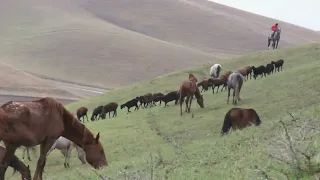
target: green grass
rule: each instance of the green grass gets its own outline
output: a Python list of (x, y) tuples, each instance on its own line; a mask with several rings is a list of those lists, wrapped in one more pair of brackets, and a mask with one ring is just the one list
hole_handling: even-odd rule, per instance
[[(179, 107), (171, 104), (168, 108), (156, 107), (140, 110), (127, 115), (125, 110), (119, 110), (117, 118), (88, 123), (88, 127), (95, 133), (101, 132), (101, 138), (109, 163), (108, 167), (99, 171), (101, 175), (117, 179), (151, 179), (150, 175), (154, 173), (154, 179), (165, 179), (166, 174), (171, 179), (177, 180), (182, 179), (257, 179), (259, 174), (253, 172), (255, 165), (265, 169), (271, 162), (276, 167), (283, 167), (289, 171), (289, 175), (293, 176), (295, 172), (285, 165), (275, 164), (275, 160), (269, 160), (264, 152), (268, 153), (269, 142), (279, 137), (283, 130), (279, 122), (280, 119), (290, 124), (289, 130), (302, 123), (306, 119), (310, 119), (314, 122), (318, 121), (320, 109), (319, 103), (320, 61), (320, 44), (313, 44), (296, 48), (284, 49), (277, 51), (260, 52), (217, 62), (222, 64), (224, 70), (236, 70), (246, 65), (260, 65), (281, 58), (285, 61), (283, 71), (257, 80), (250, 80), (245, 82), (240, 95), (242, 99), (237, 107), (254, 108), (261, 117), (262, 123), (260, 127), (248, 128), (242, 131), (236, 131), (225, 137), (220, 137), (220, 131), (225, 113), (234, 106), (226, 104), (227, 90), (213, 95), (211, 91), (203, 93), (205, 108), (201, 109), (194, 100), (191, 108), (194, 118), (189, 114), (185, 114), (180, 118)], [(74, 103), (67, 107), (74, 112), (80, 106), (87, 106), (90, 110), (99, 105), (114, 101), (121, 104), (134, 97), (149, 92), (164, 92), (178, 89), (181, 82), (187, 78), (189, 72), (193, 73), (200, 79), (207, 76), (210, 64), (195, 68), (170, 74), (113, 91), (97, 97), (91, 98)], [(72, 157), (69, 170), (64, 168), (62, 155), (58, 152), (54, 152), (48, 158), (45, 170), (45, 179), (98, 179), (99, 177), (91, 171), (89, 165), (81, 165), (79, 159)], [(277, 172), (270, 170), (269, 175), (282, 179)], [(308, 180), (313, 174), (305, 173), (303, 177)], [(32, 172), (33, 174), (36, 160), (33, 157)], [(293, 121), (289, 113), (293, 114), (295, 120)], [(15, 176), (7, 179), (19, 178)], [(20, 156), (20, 152), (16, 153)]]

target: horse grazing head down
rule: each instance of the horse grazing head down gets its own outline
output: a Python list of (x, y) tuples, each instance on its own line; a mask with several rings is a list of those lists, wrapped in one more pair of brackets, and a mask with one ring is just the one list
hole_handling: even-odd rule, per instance
[(83, 149), (86, 153), (86, 159), (89, 164), (96, 169), (102, 168), (103, 167), (108, 166), (108, 162), (107, 162), (103, 147), (99, 140), (100, 136), (100, 133), (97, 134), (95, 138), (87, 129), (84, 130)]

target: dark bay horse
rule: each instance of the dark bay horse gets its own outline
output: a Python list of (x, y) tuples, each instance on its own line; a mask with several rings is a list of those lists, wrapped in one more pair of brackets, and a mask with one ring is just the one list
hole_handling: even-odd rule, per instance
[(242, 129), (248, 126), (251, 126), (251, 124), (258, 126), (261, 124), (261, 121), (258, 115), (254, 109), (236, 108), (232, 108), (226, 113), (225, 117), (221, 132), (221, 134), (222, 136), (227, 134), (231, 128), (234, 130), (238, 129)]
[(280, 37), (281, 31), (280, 26), (276, 32), (275, 32), (273, 37), (271, 37), (271, 34), (269, 34), (268, 39), (268, 49), (270, 49), (270, 43), (272, 40), (272, 45), (273, 49), (277, 49), (279, 41), (280, 41)]
[[(22, 161), (21, 162), (17, 156), (13, 155), (13, 157), (11, 161), (10, 161), (8, 165), (14, 169), (14, 174), (16, 171), (20, 172), (22, 180), (31, 180), (31, 175), (30, 171), (29, 166), (26, 166)], [(0, 160), (2, 160), (6, 152), (6, 149), (4, 147), (0, 146)]]
[(190, 112), (191, 109), (190, 109), (192, 102), (193, 95), (195, 95), (197, 102), (201, 108), (204, 108), (203, 97), (200, 92), (198, 86), (197, 88), (196, 82), (195, 82), (191, 80), (186, 80), (188, 81), (184, 81), (180, 87), (179, 94), (180, 110), (180, 114), (182, 117), (182, 106), (185, 96), (186, 98), (186, 108), (185, 112), (191, 113)]
[(60, 103), (54, 99), (49, 97), (48, 97), (33, 101), (10, 101), (4, 104), (0, 108), (0, 138), (5, 143), (6, 149), (6, 153), (0, 164), (0, 180), (4, 180), (5, 172), (9, 163), (12, 159), (16, 150), (20, 146), (35, 146), (40, 144), (40, 156), (38, 160), (36, 169), (33, 180), (42, 180), (43, 171), (46, 163), (46, 155), (49, 150), (57, 139), (62, 136), (70, 140), (82, 148), (86, 154), (86, 160), (93, 168), (97, 169), (108, 166), (103, 147), (99, 141), (100, 135), (99, 132), (95, 138), (90, 130), (85, 127), (82, 123), (78, 121), (74, 115), (70, 112)]
[(244, 78), (240, 73), (236, 72), (233, 72), (228, 78), (227, 84), (228, 88), (228, 93), (227, 104), (229, 103), (230, 91), (232, 88), (233, 90), (233, 104), (236, 105), (237, 105), (237, 100), (239, 101), (241, 100), (240, 96), (240, 92), (243, 84)]

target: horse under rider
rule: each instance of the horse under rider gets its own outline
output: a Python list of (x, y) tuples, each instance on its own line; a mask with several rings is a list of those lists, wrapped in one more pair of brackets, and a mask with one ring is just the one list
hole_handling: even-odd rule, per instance
[(271, 37), (272, 39), (275, 33), (278, 29), (278, 23), (274, 23), (276, 24), (272, 25), (271, 30), (272, 32)]

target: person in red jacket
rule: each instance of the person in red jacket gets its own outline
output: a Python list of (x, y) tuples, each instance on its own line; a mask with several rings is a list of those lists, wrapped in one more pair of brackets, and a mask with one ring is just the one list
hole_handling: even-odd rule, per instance
[(275, 24), (271, 27), (272, 34), (271, 37), (272, 39), (274, 35), (276, 33), (274, 32), (278, 30), (278, 23), (277, 23)]

